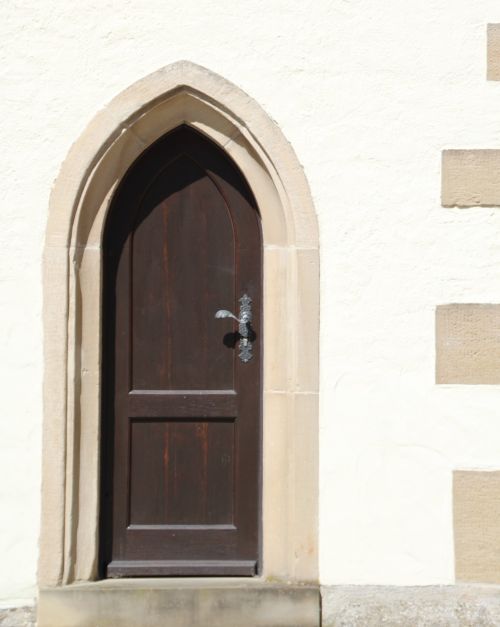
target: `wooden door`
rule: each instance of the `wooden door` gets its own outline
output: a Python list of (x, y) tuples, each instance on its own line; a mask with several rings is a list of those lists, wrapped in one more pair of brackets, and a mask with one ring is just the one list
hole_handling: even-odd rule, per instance
[[(185, 125), (162, 137), (136, 161), (124, 178), (112, 202), (104, 236), (103, 401), (102, 409), (103, 465), (102, 569), (105, 576), (230, 575), (255, 575), (259, 568), (261, 453), (261, 277), (262, 255), (260, 220), (254, 197), (238, 168), (215, 144)], [(250, 296), (253, 316), (251, 324), (252, 356), (246, 363), (239, 358), (239, 324), (231, 318), (215, 319), (216, 310), (227, 309), (238, 315), (242, 295)]]

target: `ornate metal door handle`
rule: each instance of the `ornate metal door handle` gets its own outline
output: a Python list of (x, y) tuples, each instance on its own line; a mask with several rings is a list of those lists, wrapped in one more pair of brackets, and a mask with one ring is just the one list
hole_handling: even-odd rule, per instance
[(240, 337), (239, 344), (239, 357), (245, 364), (253, 357), (252, 350), (251, 331), (250, 324), (252, 320), (252, 306), (251, 308), (252, 299), (245, 293), (239, 300), (240, 304), (239, 317), (236, 316), (231, 312), (227, 310), (218, 310), (215, 314), (215, 318), (219, 319), (228, 318), (232, 318), (239, 323), (239, 329), (238, 329)]

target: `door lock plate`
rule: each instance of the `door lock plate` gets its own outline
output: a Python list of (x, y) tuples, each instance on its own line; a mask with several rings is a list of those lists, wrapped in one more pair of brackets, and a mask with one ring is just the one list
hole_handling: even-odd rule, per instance
[(239, 344), (239, 357), (242, 362), (246, 363), (251, 360), (253, 356), (251, 335), (252, 333), (251, 327), (252, 315), (252, 299), (245, 293), (239, 300), (240, 304), (239, 317), (236, 316), (231, 312), (227, 310), (218, 310), (215, 315), (215, 318), (232, 318), (238, 322), (239, 324), (238, 332), (240, 337)]

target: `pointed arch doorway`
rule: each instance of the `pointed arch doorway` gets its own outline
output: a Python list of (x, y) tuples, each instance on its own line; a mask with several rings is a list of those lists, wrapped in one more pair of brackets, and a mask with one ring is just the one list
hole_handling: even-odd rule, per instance
[[(101, 432), (103, 441), (101, 517), (101, 572), (106, 576), (257, 575), (259, 566), (261, 450), (261, 263), (262, 255), (260, 217), (254, 196), (235, 164), (215, 144), (187, 125), (181, 125), (158, 140), (133, 163), (114, 196), (106, 222), (103, 240), (103, 343)], [(245, 308), (249, 322), (234, 321), (226, 312)]]
[(270, 581), (297, 582), (305, 595), (304, 582), (318, 582), (318, 446), (319, 246), (317, 224), (309, 189), (297, 157), (277, 126), (249, 96), (221, 77), (189, 62), (176, 62), (129, 87), (96, 116), (72, 148), (53, 187), (44, 252), (44, 425), (41, 534), (39, 568), (39, 624), (56, 626), (49, 599), (68, 599), (74, 582), (87, 582), (85, 591), (100, 590), (100, 548), (103, 538), (99, 524), (101, 507), (100, 482), (105, 461), (101, 455), (103, 334), (103, 241), (106, 219), (117, 190), (133, 163), (160, 138), (181, 125), (187, 125), (210, 140), (231, 159), (249, 186), (260, 213), (262, 236), (262, 324), (260, 339), (263, 344), (262, 385), (260, 559), (255, 585), (266, 587)]

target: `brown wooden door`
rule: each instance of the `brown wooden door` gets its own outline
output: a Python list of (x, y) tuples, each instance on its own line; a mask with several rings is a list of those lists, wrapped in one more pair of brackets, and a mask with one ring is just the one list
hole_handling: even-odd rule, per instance
[[(103, 409), (103, 469), (102, 570), (106, 576), (214, 575), (255, 575), (259, 567), (261, 453), (261, 281), (262, 254), (260, 220), (254, 198), (238, 168), (216, 145), (185, 125), (162, 137), (137, 160), (126, 175), (112, 202), (104, 236)], [(214, 319), (215, 311), (226, 308), (238, 315), (240, 298), (245, 292), (252, 300), (253, 357), (246, 364), (239, 358), (238, 323), (231, 319)]]

